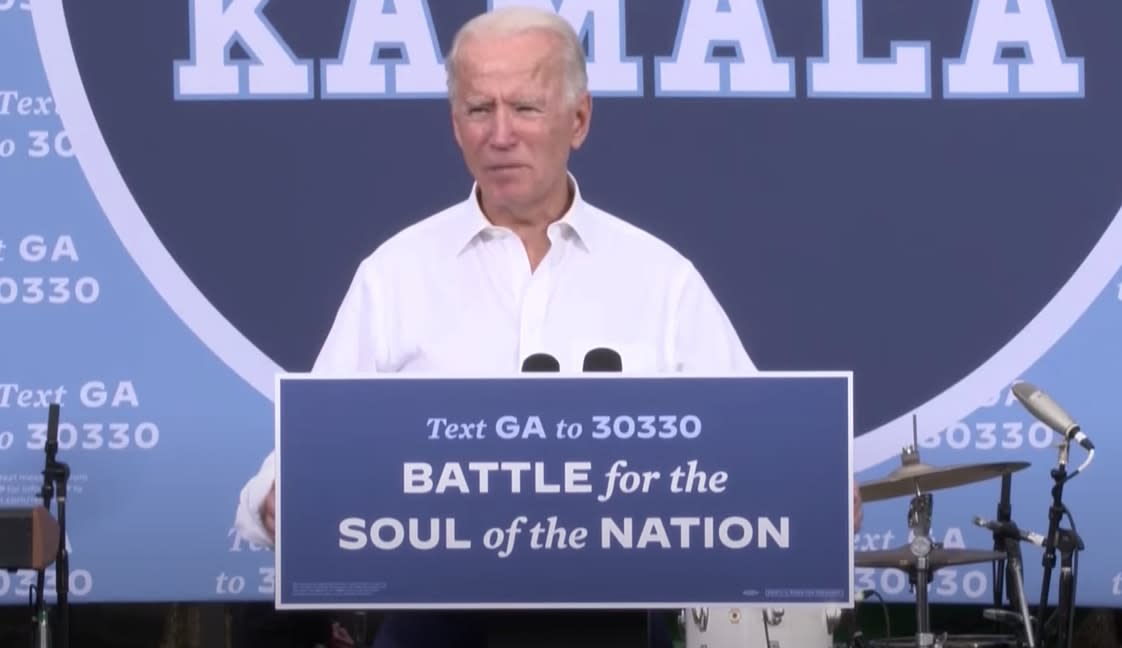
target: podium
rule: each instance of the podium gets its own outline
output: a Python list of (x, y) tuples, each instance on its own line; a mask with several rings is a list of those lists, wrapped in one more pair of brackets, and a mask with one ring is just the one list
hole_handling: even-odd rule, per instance
[(341, 377), (283, 374), (276, 381), (277, 516), (275, 603), (278, 609), (473, 611), (506, 626), (513, 635), (519, 623), (555, 619), (554, 629), (580, 630), (579, 622), (640, 630), (650, 610), (674, 611), (699, 606), (761, 607), (852, 606), (853, 543), (852, 526), (852, 375), (841, 372), (709, 376), (597, 374), (526, 374), (502, 378), (392, 375)]

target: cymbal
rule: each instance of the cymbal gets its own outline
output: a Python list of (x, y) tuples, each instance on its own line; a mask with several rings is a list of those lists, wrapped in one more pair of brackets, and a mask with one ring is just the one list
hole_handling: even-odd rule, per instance
[[(907, 544), (893, 549), (854, 552), (855, 566), (875, 568), (895, 568), (905, 570), (910, 570), (916, 567), (918, 560)], [(979, 550), (935, 548), (931, 550), (928, 556), (928, 564), (931, 571), (942, 567), (990, 562), (1006, 558), (1005, 554), (1001, 552)]]
[(999, 477), (1005, 474), (1022, 470), (1030, 465), (1028, 462), (1002, 462), (979, 464), (967, 464), (944, 467), (937, 467), (917, 462), (902, 465), (887, 476), (876, 480), (869, 481), (859, 485), (859, 492), (863, 501), (877, 501), (896, 497), (913, 496), (917, 491), (924, 492), (950, 488)]

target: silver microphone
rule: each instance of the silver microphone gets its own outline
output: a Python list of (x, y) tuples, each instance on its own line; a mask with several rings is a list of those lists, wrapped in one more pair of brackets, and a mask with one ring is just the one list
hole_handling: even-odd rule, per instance
[(1046, 394), (1030, 383), (1020, 382), (1011, 387), (1014, 395), (1033, 416), (1061, 435), (1067, 440), (1076, 442), (1088, 451), (1094, 450), (1094, 446), (1080, 427), (1061, 407)]
[(973, 523), (977, 526), (984, 528), (996, 533), (1001, 532), (1008, 533), (1013, 532), (1012, 535), (1016, 535), (1020, 540), (1042, 547), (1044, 546), (1046, 538), (1039, 534), (1021, 529), (1011, 524), (991, 521), (978, 516), (974, 516)]

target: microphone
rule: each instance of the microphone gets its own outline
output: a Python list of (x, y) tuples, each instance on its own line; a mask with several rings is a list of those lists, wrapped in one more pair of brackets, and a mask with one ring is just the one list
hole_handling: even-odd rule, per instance
[(535, 353), (525, 358), (521, 367), (523, 372), (559, 372), (560, 368), (559, 361), (550, 354), (542, 353)]
[(1042, 391), (1030, 383), (1020, 381), (1011, 388), (1017, 398), (1032, 415), (1052, 429), (1064, 436), (1066, 440), (1076, 442), (1088, 451), (1094, 450), (1094, 446), (1078, 425), (1058, 404)]
[(1043, 547), (1047, 538), (1039, 534), (1022, 530), (1013, 523), (991, 521), (978, 516), (974, 516), (973, 523), (977, 526), (984, 528), (993, 532), (1012, 536), (1029, 543)]
[(583, 372), (622, 372), (622, 360), (620, 354), (614, 350), (608, 348), (601, 347), (590, 350), (585, 356), (583, 363)]
[(47, 438), (45, 447), (47, 458), (47, 466), (50, 467), (55, 463), (58, 449), (58, 436), (60, 412), (60, 405), (56, 403), (49, 404), (48, 414), (48, 418), (46, 434)]

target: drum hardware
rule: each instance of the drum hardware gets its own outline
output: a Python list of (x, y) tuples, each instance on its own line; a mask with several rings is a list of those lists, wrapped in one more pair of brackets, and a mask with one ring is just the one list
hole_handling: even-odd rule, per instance
[(986, 617), (1016, 625), (1022, 633), (1026, 648), (1036, 648), (1035, 633), (1033, 627), (1033, 619), (1029, 611), (1023, 579), (1023, 566), (1020, 548), (1021, 532), (1012, 520), (1011, 493), (1012, 474), (1008, 473), (1003, 476), (997, 512), (998, 519), (996, 525), (987, 525), (979, 518), (975, 517), (974, 524), (988, 528), (992, 527), (995, 551), (1003, 551), (1003, 557), (995, 561), (993, 575), (994, 603), (996, 608), (1002, 608), (1004, 597), (1004, 581), (1008, 580), (1009, 588), (1008, 605), (1018, 607), (1017, 613), (1001, 609), (987, 610), (983, 612)]
[(918, 493), (929, 492), (957, 487), (1000, 477), (1005, 474), (1020, 471), (1030, 466), (1029, 462), (1001, 462), (978, 464), (966, 464), (940, 468), (920, 462), (918, 452), (912, 447), (907, 447), (901, 454), (901, 466), (884, 478), (864, 483), (859, 486), (859, 492), (864, 502), (869, 502), (908, 496)]
[(763, 612), (763, 618), (765, 626), (776, 626), (780, 624), (784, 615), (784, 609), (765, 609)]
[[(702, 632), (707, 632), (709, 623), (709, 608), (694, 608), (688, 612), (692, 615), (692, 620), (696, 627)], [(684, 610), (680, 614), (679, 623), (684, 629), (687, 624), (685, 616), (688, 611)]]
[[(1000, 494), (997, 509), (997, 522), (1004, 524), (1010, 522), (1012, 513), (1011, 502), (1011, 486), (1012, 478), (1011, 474), (1002, 475)], [(1000, 560), (994, 565), (993, 574), (993, 598), (995, 607), (1001, 607), (1003, 603), (1003, 595), (1005, 571), (1005, 560)], [(1003, 539), (994, 534), (994, 551), (1009, 549)]]
[(910, 504), (908, 515), (908, 525), (912, 533), (911, 550), (916, 560), (915, 568), (909, 575), (915, 586), (917, 623), (916, 628), (916, 639), (918, 648), (929, 648), (934, 646), (934, 638), (931, 633), (929, 612), (928, 589), (930, 575), (933, 570), (929, 561), (933, 545), (930, 535), (931, 518), (933, 499), (931, 493), (921, 493), (918, 489)]
[[(1071, 513), (1063, 503), (1063, 487), (1093, 461), (1094, 448), (1074, 423), (1055, 407), (1041, 415), (1038, 402), (1031, 412), (1061, 434), (1057, 466), (1050, 471), (1053, 482), (1047, 535), (1042, 536), (1021, 530), (1012, 519), (1011, 492), (1012, 474), (1028, 467), (1028, 462), (966, 464), (940, 468), (920, 462), (916, 419), (913, 415), (913, 444), (901, 450), (901, 466), (887, 476), (858, 486), (863, 502), (909, 496), (907, 522), (912, 542), (892, 549), (856, 552), (854, 559), (856, 567), (891, 568), (907, 572), (916, 597), (916, 631), (914, 636), (867, 640), (856, 627), (853, 641), (874, 648), (1071, 648), (1079, 552), (1085, 549)], [(737, 608), (729, 611), (728, 619), (711, 615), (707, 607), (680, 612), (679, 621), (686, 631), (686, 648), (757, 648), (752, 631), (762, 630), (765, 648), (828, 646), (822, 639), (832, 637), (843, 615), (825, 612), (825, 635), (819, 635), (820, 610), (813, 621), (785, 618), (802, 610), (765, 609), (742, 616)], [(934, 634), (931, 629), (928, 590), (932, 573), (945, 566), (994, 562), (994, 608), (983, 611), (984, 618), (1016, 629), (1015, 634)], [(945, 549), (931, 538), (933, 492), (1000, 477), (1001, 491), (995, 523), (975, 517), (974, 524), (993, 531), (993, 551)], [(1020, 542), (1029, 542), (1044, 548), (1040, 607), (1035, 617), (1030, 614), (1023, 577)], [(1059, 552), (1059, 603), (1045, 622), (1052, 573)], [(1084, 463), (1071, 473), (1066, 470), (1071, 441), (1078, 442), (1090, 452)], [(793, 627), (804, 630), (794, 641), (772, 639), (773, 631), (782, 628), (790, 632)], [(1034, 390), (1030, 397), (1047, 399)], [(1070, 528), (1060, 525), (1066, 515)], [(1014, 610), (1002, 608), (1006, 601)], [(1025, 403), (1025, 393), (1016, 394)], [(814, 626), (809, 636), (805, 630)]]
[[(935, 648), (1020, 648), (1020, 644), (1015, 637), (1003, 635), (969, 634), (959, 635), (951, 635), (944, 633), (935, 638)], [(872, 639), (867, 641), (869, 648), (912, 648), (914, 639), (908, 638)]]
[(842, 610), (837, 608), (802, 607), (789, 609), (779, 608), (715, 608), (701, 607), (681, 611), (678, 617), (681, 628), (684, 632), (685, 645), (690, 648), (833, 648), (833, 635), (842, 619)]
[(843, 609), (839, 608), (827, 608), (825, 612), (826, 628), (828, 634), (833, 635), (841, 624), (844, 613)]
[[(991, 562), (1004, 558), (1005, 554), (997, 551), (944, 548), (934, 542), (927, 558), (930, 572), (946, 567)], [(906, 571), (917, 569), (918, 561), (910, 545), (904, 545), (893, 549), (864, 551), (855, 553), (855, 566), (870, 568), (893, 568)]]
[(915, 641), (918, 648), (934, 648), (935, 640), (930, 627), (928, 588), (931, 574), (935, 569), (932, 553), (937, 548), (930, 534), (933, 503), (933, 497), (926, 489), (948, 488), (960, 483), (979, 480), (989, 473), (985, 470), (967, 470), (957, 467), (952, 471), (942, 470), (923, 464), (920, 460), (916, 419), (913, 415), (913, 445), (904, 448), (900, 455), (901, 466), (887, 477), (861, 485), (859, 491), (863, 501), (872, 501), (911, 494), (907, 518), (907, 524), (912, 539), (906, 547), (886, 552), (865, 552), (855, 555), (855, 565), (860, 566), (872, 566), (879, 561), (881, 565), (906, 570), (915, 593), (916, 603), (916, 624)]
[(764, 645), (768, 648), (778, 648), (777, 641), (774, 645), (771, 636), (772, 629), (781, 623), (784, 613), (782, 609), (776, 610), (766, 609), (761, 612), (763, 622), (764, 640)]
[(941, 468), (920, 461), (917, 418), (913, 415), (913, 444), (902, 450), (900, 457), (901, 466), (885, 477), (858, 486), (863, 501), (874, 501), (910, 495), (907, 523), (912, 539), (907, 545), (886, 551), (861, 552), (855, 555), (855, 565), (860, 566), (894, 568), (906, 571), (915, 594), (916, 608), (916, 629), (914, 637), (907, 638), (904, 645), (931, 648), (948, 645), (946, 635), (938, 637), (931, 630), (928, 591), (933, 571), (950, 565), (991, 562), (1007, 557), (997, 546), (994, 551), (977, 551), (961, 549), (946, 549), (935, 543), (930, 534), (933, 508), (933, 497), (930, 491), (947, 489), (1008, 475), (1029, 467), (1028, 462), (1011, 462), (959, 465)]
[[(1007, 626), (1023, 633), (1026, 632), (1025, 624), (1027, 618), (1021, 613), (999, 608), (990, 608), (983, 610), (983, 618), (994, 622), (1000, 626)], [(1027, 623), (1031, 626), (1035, 623), (1035, 618), (1029, 615)], [(1025, 641), (1027, 645), (1029, 635), (1025, 634)]]

